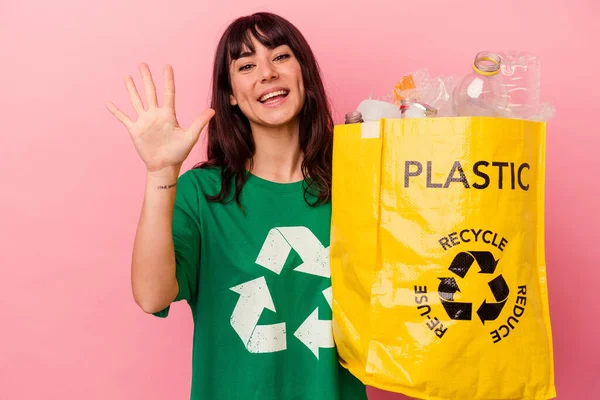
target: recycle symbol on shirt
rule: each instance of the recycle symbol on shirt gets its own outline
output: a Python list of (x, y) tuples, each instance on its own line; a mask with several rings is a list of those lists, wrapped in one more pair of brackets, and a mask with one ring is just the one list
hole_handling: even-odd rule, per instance
[[(286, 322), (267, 325), (257, 325), (264, 308), (276, 313), (276, 309), (264, 276), (230, 288), (234, 292), (239, 293), (239, 298), (230, 318), (230, 324), (243, 342), (247, 350), (252, 353), (269, 353), (287, 350)], [(279, 275), (283, 268), (291, 250), (294, 249), (302, 259), (303, 263), (294, 269), (295, 272), (330, 278), (329, 247), (325, 248), (315, 235), (307, 227), (279, 227), (270, 230), (256, 260), (257, 264)], [(294, 336), (304, 344), (319, 359), (319, 348), (334, 348), (331, 320), (319, 320), (317, 307), (294, 332)], [(330, 285), (322, 293), (331, 309), (332, 301), (332, 289)]]

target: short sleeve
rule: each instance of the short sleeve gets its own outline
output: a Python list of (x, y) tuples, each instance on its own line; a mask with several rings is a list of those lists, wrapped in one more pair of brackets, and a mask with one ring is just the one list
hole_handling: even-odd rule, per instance
[[(200, 214), (199, 216), (200, 205), (199, 198), (201, 194), (200, 188), (192, 173), (188, 171), (180, 176), (178, 180), (172, 223), (172, 234), (175, 253), (176, 267), (176, 274), (179, 290), (174, 302), (185, 300), (191, 305), (194, 303), (197, 295), (201, 245)], [(168, 316), (170, 305), (153, 315), (163, 318)]]

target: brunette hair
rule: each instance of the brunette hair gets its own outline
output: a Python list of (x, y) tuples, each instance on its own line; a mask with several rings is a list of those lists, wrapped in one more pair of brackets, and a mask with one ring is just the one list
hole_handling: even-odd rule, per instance
[[(299, 116), (299, 145), (304, 154), (301, 171), (307, 184), (305, 188), (305, 200), (311, 205), (327, 202), (331, 196), (333, 122), (328, 101), (321, 78), (319, 66), (309, 45), (299, 30), (287, 20), (273, 13), (261, 12), (239, 18), (232, 22), (222, 35), (216, 50), (213, 70), (211, 107), (216, 111), (208, 126), (208, 134), (207, 161), (199, 164), (194, 168), (221, 168), (221, 188), (219, 194), (206, 196), (209, 201), (227, 202), (233, 188), (232, 180), (235, 180), (235, 200), (240, 207), (240, 193), (247, 178), (246, 163), (254, 156), (255, 146), (248, 120), (238, 107), (230, 105), (230, 97), (232, 90), (229, 73), (230, 63), (239, 58), (242, 52), (246, 50), (255, 51), (252, 41), (252, 36), (264, 46), (271, 49), (283, 45), (289, 45), (300, 65), (305, 89), (305, 102)], [(317, 199), (313, 202), (309, 201), (307, 194)]]

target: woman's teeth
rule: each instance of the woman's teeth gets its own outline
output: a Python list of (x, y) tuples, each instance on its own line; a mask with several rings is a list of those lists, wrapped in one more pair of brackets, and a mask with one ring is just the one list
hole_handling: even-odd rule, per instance
[(272, 92), (265, 95), (260, 98), (259, 101), (264, 103), (265, 102), (268, 100), (278, 96), (285, 96), (289, 93), (287, 91), (283, 90), (280, 91)]

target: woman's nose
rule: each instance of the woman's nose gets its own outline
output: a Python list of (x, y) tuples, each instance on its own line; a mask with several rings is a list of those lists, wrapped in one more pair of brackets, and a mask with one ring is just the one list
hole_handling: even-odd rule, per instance
[(263, 82), (270, 81), (268, 80), (276, 79), (278, 76), (276, 69), (272, 64), (268, 63), (262, 66), (261, 71), (261, 77)]

